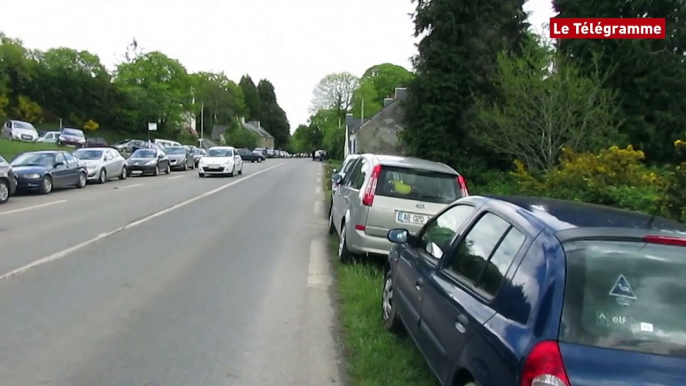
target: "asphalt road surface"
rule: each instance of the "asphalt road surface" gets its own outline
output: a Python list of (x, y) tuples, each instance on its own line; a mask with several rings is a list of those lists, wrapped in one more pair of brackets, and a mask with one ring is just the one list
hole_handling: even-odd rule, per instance
[(194, 171), (174, 173), (168, 176), (140, 177), (40, 196), (16, 196), (0, 208), (0, 386), (60, 385), (71, 386), (337, 385), (341, 383), (331, 290), (330, 267), (326, 258), (326, 220), (323, 212), (320, 163), (298, 159), (271, 159), (261, 164), (245, 164), (244, 175), (231, 178), (199, 178)]

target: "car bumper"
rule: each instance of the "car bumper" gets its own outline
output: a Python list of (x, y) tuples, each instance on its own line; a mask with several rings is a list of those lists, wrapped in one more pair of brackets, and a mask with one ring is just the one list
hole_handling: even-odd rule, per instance
[(227, 167), (211, 168), (206, 166), (204, 167), (200, 167), (199, 172), (204, 174), (211, 175), (221, 175), (228, 174), (232, 173), (233, 169), (233, 166)]
[(186, 164), (182, 161), (183, 162), (170, 162), (170, 168), (173, 170), (179, 170), (183, 169)]
[(17, 181), (16, 190), (21, 191), (28, 191), (37, 190), (41, 187), (43, 178), (30, 179), (28, 178), (17, 177)]
[(36, 142), (38, 139), (38, 137), (34, 137), (29, 135), (24, 134), (14, 133), (11, 137), (12, 140), (15, 140), (27, 142)]
[(144, 173), (142, 174), (150, 173), (154, 173), (156, 166), (157, 165), (144, 166), (146, 165), (128, 165), (127, 168), (130, 174), (131, 173)]
[(58, 144), (62, 145), (62, 146), (81, 147), (85, 144), (82, 142), (70, 141), (66, 141), (58, 140)]
[(387, 256), (394, 245), (387, 238), (368, 235), (363, 231), (355, 229), (347, 234), (348, 244), (348, 248), (351, 252), (359, 254), (366, 254)]

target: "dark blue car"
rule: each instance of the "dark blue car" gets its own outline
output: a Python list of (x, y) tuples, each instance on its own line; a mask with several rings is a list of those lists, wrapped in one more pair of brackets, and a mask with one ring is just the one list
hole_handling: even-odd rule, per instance
[(86, 186), (87, 180), (87, 167), (77, 159), (70, 153), (62, 151), (38, 151), (23, 153), (17, 156), (11, 163), (15, 175), (17, 180), (17, 191), (36, 191), (42, 194), (48, 194), (55, 188), (73, 187), (82, 188)]
[(566, 201), (527, 197), (488, 197), (470, 196), (457, 201), (438, 214), (415, 236), (402, 229), (391, 230), (387, 236), (396, 245), (389, 254), (382, 298), (383, 323), (391, 331), (407, 330), (443, 386), (686, 386), (686, 225), (639, 213), (601, 206)]

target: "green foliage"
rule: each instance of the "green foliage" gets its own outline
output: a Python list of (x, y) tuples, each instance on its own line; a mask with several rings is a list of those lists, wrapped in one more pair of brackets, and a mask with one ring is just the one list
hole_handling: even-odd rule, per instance
[(404, 87), (413, 79), (414, 75), (404, 67), (388, 63), (373, 66), (366, 70), (360, 81), (360, 85), (355, 91), (353, 95), (353, 103), (352, 110), (353, 116), (358, 117), (362, 116), (362, 101), (364, 101), (364, 117), (369, 118), (373, 116), (382, 109), (384, 98), (393, 97), (397, 87)]
[(99, 124), (96, 122), (92, 120), (88, 120), (82, 126), (84, 130), (92, 132), (98, 129), (99, 128)]
[(313, 92), (312, 106), (311, 109), (315, 113), (321, 110), (327, 110), (336, 111), (337, 116), (344, 119), (347, 112), (351, 111), (353, 100), (353, 95), (359, 84), (359, 78), (352, 74), (347, 72), (329, 74), (322, 78), (316, 86)]
[(227, 78), (225, 74), (217, 73), (200, 72), (192, 75), (193, 84), (193, 88), (195, 92), (196, 106), (195, 111), (199, 118), (204, 105), (204, 130), (209, 133), (215, 125), (217, 125), (229, 122), (236, 116), (241, 116), (247, 113), (247, 109), (243, 93), (242, 88)]
[(322, 148), (323, 146), (324, 133), (320, 127), (313, 125), (299, 125), (292, 137), (292, 151), (297, 153), (304, 152), (312, 152)]
[(227, 144), (239, 148), (245, 148), (252, 149), (257, 147), (258, 141), (258, 136), (254, 133), (249, 131), (243, 127), (237, 119), (234, 119), (229, 126), (229, 128), (224, 134), (224, 138)]
[(247, 118), (250, 120), (260, 120), (261, 114), (261, 101), (258, 92), (257, 87), (249, 75), (245, 75), (240, 80), (239, 84), (243, 92), (245, 103), (247, 107)]
[(258, 96), (260, 101), (261, 107), (260, 121), (262, 126), (275, 138), (275, 147), (282, 149), (288, 146), (290, 139), (290, 126), (285, 111), (278, 105), (274, 87), (268, 80), (262, 79), (257, 86)]

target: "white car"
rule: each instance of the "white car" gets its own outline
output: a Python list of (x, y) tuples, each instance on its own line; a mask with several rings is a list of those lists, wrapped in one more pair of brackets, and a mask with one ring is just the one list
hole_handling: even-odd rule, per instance
[(226, 146), (220, 146), (216, 147), (212, 147), (208, 150), (206, 155), (199, 159), (198, 171), (199, 177), (204, 177), (207, 175), (226, 175), (233, 176), (237, 174), (241, 175), (243, 171), (243, 163), (242, 159), (234, 147)]
[(84, 163), (87, 169), (88, 173), (87, 179), (101, 184), (113, 178), (118, 178), (124, 181), (128, 176), (128, 171), (125, 159), (120, 154), (117, 150), (108, 148), (82, 148), (75, 151), (72, 155)]
[(16, 140), (30, 142), (35, 142), (39, 137), (38, 133), (34, 126), (30, 123), (22, 121), (14, 120), (9, 120), (4, 123), (0, 132), (0, 138), (12, 140)]

